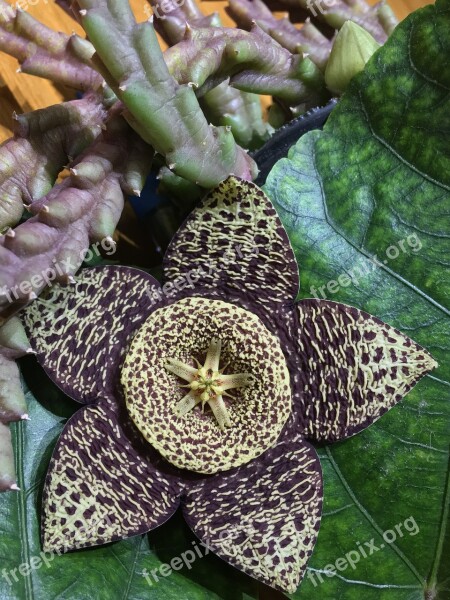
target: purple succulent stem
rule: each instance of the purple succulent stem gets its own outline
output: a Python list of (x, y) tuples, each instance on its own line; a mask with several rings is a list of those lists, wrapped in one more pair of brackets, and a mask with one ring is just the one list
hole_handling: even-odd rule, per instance
[(201, 27), (208, 27), (221, 26), (220, 18), (218, 14), (214, 13), (208, 16), (204, 15), (195, 0), (186, 0), (183, 4), (179, 6), (173, 3), (170, 11), (162, 12), (159, 0), (148, 0), (154, 12), (154, 25), (155, 29), (170, 47), (183, 39), (187, 23), (194, 26)]
[(229, 77), (231, 85), (244, 91), (275, 96), (294, 106), (306, 101), (315, 106), (323, 99), (325, 89), (322, 75), (314, 63), (298, 54), (293, 54), (281, 46), (254, 23), (251, 32), (228, 28), (204, 28), (188, 27), (183, 41), (165, 51), (164, 56), (170, 71), (180, 83), (190, 83), (201, 89), (199, 94), (205, 93)]
[(308, 19), (301, 29), (297, 29), (288, 17), (277, 19), (262, 0), (229, 0), (227, 11), (240, 28), (250, 30), (254, 22), (282, 46), (292, 53), (307, 53), (313, 62), (323, 71), (326, 65), (331, 49), (331, 41), (318, 30)]
[(371, 7), (365, 0), (336, 0), (326, 3), (320, 0), (276, 0), (271, 3), (271, 10), (296, 10), (299, 6), (303, 9), (308, 12), (311, 17), (325, 23), (335, 29), (340, 29), (346, 20), (351, 20), (365, 29), (375, 38), (378, 43), (383, 44), (398, 22), (393, 12), (384, 0)]
[[(77, 47), (89, 44), (74, 34), (70, 36), (56, 32), (40, 23), (25, 11), (11, 6), (4, 0), (0, 0), (0, 50), (17, 58), (24, 73), (44, 77), (56, 82), (83, 90), (94, 90), (99, 88), (103, 81), (101, 76), (91, 67), (83, 62), (77, 54)], [(78, 44), (73, 41), (78, 37)]]
[(20, 221), (25, 205), (29, 205), (50, 191), (60, 171), (94, 141), (101, 132), (106, 118), (107, 112), (101, 100), (96, 94), (92, 93), (79, 100), (75, 100), (20, 115), (14, 114), (13, 119), (14, 136), (0, 145), (0, 232)]
[(139, 194), (151, 165), (152, 151), (128, 126), (121, 117), (114, 117), (108, 124), (108, 128), (71, 166), (70, 175), (43, 197), (29, 207), (34, 216), (13, 230), (9, 230), (0, 240), (0, 317), (7, 318), (33, 299), (48, 285), (55, 281), (71, 284), (73, 276), (83, 261), (84, 255), (91, 243), (111, 238), (123, 208), (124, 192)]

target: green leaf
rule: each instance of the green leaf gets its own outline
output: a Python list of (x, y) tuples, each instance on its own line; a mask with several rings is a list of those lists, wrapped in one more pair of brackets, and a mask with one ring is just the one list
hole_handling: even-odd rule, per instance
[(449, 449), (450, 415), (450, 370), (447, 359), (449, 346), (450, 170), (450, 4), (447, 0), (414, 13), (396, 29), (389, 41), (374, 55), (362, 73), (354, 79), (348, 91), (330, 117), (323, 131), (308, 133), (273, 169), (264, 188), (277, 208), (292, 241), (300, 267), (302, 287), (301, 297), (323, 297), (363, 308), (404, 332), (430, 351), (441, 367), (423, 379), (403, 402), (366, 431), (345, 442), (321, 450), (324, 479), (325, 507), (320, 534), (305, 580), (293, 598), (389, 600), (450, 599)]
[[(163, 526), (150, 534), (95, 549), (76, 552), (60, 556), (42, 552), (39, 537), (40, 497), (45, 474), (54, 444), (63, 427), (65, 417), (73, 413), (77, 406), (48, 381), (40, 370), (31, 368), (27, 364), (25, 370), (35, 384), (39, 381), (39, 401), (28, 389), (26, 396), (29, 408), (30, 422), (13, 424), (14, 449), (17, 460), (18, 482), (22, 492), (0, 495), (0, 599), (5, 600), (54, 600), (64, 598), (72, 600), (85, 600), (95, 596), (96, 600), (110, 600), (114, 598), (125, 600), (179, 600), (185, 598), (191, 600), (248, 599), (255, 596), (255, 583), (249, 578), (238, 573), (219, 559), (209, 554), (199, 545), (179, 514)], [(151, 571), (196, 548), (202, 554), (189, 567), (185, 566), (167, 577)], [(185, 564), (191, 562), (188, 554)], [(27, 564), (35, 567), (27, 570)]]

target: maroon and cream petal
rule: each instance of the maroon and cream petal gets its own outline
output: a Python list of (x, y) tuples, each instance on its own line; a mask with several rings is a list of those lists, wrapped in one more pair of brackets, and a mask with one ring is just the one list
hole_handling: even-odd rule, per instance
[(42, 540), (45, 551), (62, 553), (71, 550), (95, 546), (145, 533), (164, 523), (178, 508), (182, 485), (177, 478), (157, 467), (158, 459), (154, 451), (139, 450), (121, 425), (116, 413), (103, 404), (83, 407), (70, 419), (59, 440), (51, 460), (46, 480), (43, 497)]
[(295, 591), (301, 580), (316, 541), (320, 523), (322, 504), (322, 477), (319, 459), (313, 447), (302, 439), (298, 433), (287, 436), (258, 459), (233, 471), (202, 480), (189, 491), (183, 510), (186, 521), (194, 532), (210, 550), (232, 565), (271, 587), (290, 593)]
[(54, 284), (42, 297), (37, 299), (22, 312), (22, 317), (32, 348), (36, 351), (38, 360), (43, 366), (50, 377), (66, 394), (83, 403), (90, 403), (102, 397), (113, 397), (118, 375), (118, 369), (129, 339), (150, 313), (154, 302), (155, 291), (159, 289), (159, 284), (153, 277), (137, 269), (118, 266), (103, 266), (81, 271), (72, 285), (63, 286)]
[(255, 184), (231, 176), (210, 192), (188, 218), (173, 239), (166, 253), (164, 261), (164, 271), (167, 281), (181, 287), (203, 286), (221, 289), (223, 300), (227, 300), (227, 293), (237, 292), (247, 297), (254, 303), (270, 306), (292, 302), (298, 293), (299, 283), (298, 268), (289, 239), (270, 200)]
[(290, 361), (291, 377), (295, 391), (294, 400), (303, 422), (305, 436), (313, 441), (332, 442), (348, 438), (370, 425), (396, 404), (423, 376), (437, 365), (429, 353), (405, 335), (377, 318), (355, 308), (338, 303), (315, 299), (298, 302), (292, 315), (292, 330), (294, 352)]

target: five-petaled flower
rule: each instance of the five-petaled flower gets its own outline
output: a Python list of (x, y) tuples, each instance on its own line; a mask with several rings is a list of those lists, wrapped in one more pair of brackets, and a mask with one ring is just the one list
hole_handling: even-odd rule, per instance
[[(126, 267), (108, 266), (82, 270), (76, 282), (77, 295), (72, 296), (56, 286), (48, 292), (50, 303), (37, 300), (25, 311), (24, 319), (32, 344), (48, 374), (66, 393), (85, 405), (67, 423), (52, 457), (43, 494), (43, 545), (48, 552), (93, 546), (148, 532), (166, 521), (181, 504), (185, 519), (197, 536), (228, 563), (275, 588), (292, 593), (299, 584), (318, 534), (322, 502), (322, 479), (319, 459), (311, 442), (332, 442), (350, 437), (372, 423), (403, 397), (436, 364), (427, 352), (398, 331), (356, 308), (323, 300), (295, 301), (299, 286), (297, 264), (286, 233), (269, 200), (256, 185), (231, 177), (208, 195), (176, 235), (163, 261), (166, 281), (180, 280), (195, 268), (202, 274), (197, 284), (149, 305), (148, 288), (157, 289), (160, 285), (147, 273)], [(234, 262), (219, 260), (238, 244), (241, 249)], [(94, 531), (87, 540), (79, 531)], [(223, 533), (233, 530), (233, 543)], [(197, 268), (217, 263), (217, 269)]]

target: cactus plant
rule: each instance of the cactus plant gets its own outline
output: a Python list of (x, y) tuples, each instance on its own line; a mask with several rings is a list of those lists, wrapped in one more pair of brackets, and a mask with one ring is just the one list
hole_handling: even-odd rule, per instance
[[(271, 134), (272, 128), (263, 119), (261, 102), (258, 95), (240, 91), (231, 87), (227, 79), (199, 98), (200, 104), (208, 120), (215, 125), (230, 126), (234, 137), (239, 144), (245, 148), (253, 149), (260, 146)], [(193, 27), (221, 27), (221, 22), (218, 13), (205, 17), (194, 0), (188, 0), (179, 6), (174, 6), (169, 13), (159, 16), (159, 3), (155, 0), (151, 0), (150, 4), (156, 13), (153, 22), (156, 30), (170, 47), (182, 41), (186, 33), (186, 26)]]
[(18, 222), (23, 214), (24, 209), (50, 191), (63, 167), (73, 160), (98, 137), (103, 128), (107, 112), (99, 97), (93, 92), (79, 100), (74, 100), (30, 113), (12, 116), (15, 136), (0, 146), (0, 231), (4, 231)]

